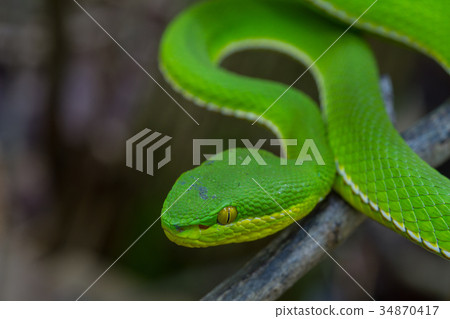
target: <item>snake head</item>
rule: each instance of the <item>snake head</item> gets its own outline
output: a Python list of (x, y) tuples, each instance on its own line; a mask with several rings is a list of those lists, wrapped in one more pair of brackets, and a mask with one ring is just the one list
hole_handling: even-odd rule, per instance
[[(168, 238), (177, 244), (189, 247), (203, 247), (248, 241), (264, 237), (276, 232), (290, 224), (301, 215), (306, 215), (319, 200), (307, 192), (310, 182), (302, 182), (297, 167), (294, 172), (289, 166), (281, 166), (279, 158), (271, 153), (264, 151), (258, 151), (266, 165), (260, 165), (253, 160), (246, 165), (241, 165), (250, 154), (247, 149), (233, 149), (236, 160), (236, 165), (229, 165), (230, 151), (226, 151), (217, 155), (206, 161), (201, 165), (182, 174), (178, 179), (169, 193), (164, 203), (161, 216), (162, 227)], [(305, 176), (305, 181), (310, 177)]]

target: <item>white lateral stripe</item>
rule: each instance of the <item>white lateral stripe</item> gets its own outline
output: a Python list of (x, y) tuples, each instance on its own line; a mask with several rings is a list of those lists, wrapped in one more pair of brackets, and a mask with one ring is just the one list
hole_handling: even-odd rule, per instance
[(361, 194), (359, 194), (361, 198), (362, 201), (366, 204), (368, 204), (369, 203), (368, 196), (361, 192), (359, 193)]
[(444, 256), (450, 259), (450, 252), (442, 249), (441, 251)]
[(380, 211), (382, 215), (386, 220), (391, 221), (392, 221), (391, 215), (387, 212), (384, 212), (386, 211), (380, 209)]
[(407, 231), (406, 230), (405, 225), (402, 223), (400, 223), (395, 220), (393, 220), (394, 225), (400, 230), (403, 232)]
[(368, 196), (365, 194), (360, 190), (358, 185), (352, 182), (351, 177), (350, 177), (345, 173), (345, 169), (344, 167), (339, 165), (338, 161), (336, 159), (336, 166), (338, 173), (343, 179), (346, 184), (350, 186), (354, 194), (359, 195), (362, 201), (366, 204), (370, 204), (372, 208), (376, 211), (378, 211), (378, 206), (374, 203), (370, 201), (369, 200)]
[(350, 185), (353, 192), (354, 193), (357, 195), (359, 195), (359, 188), (355, 183), (351, 183), (351, 185)]
[(439, 247), (437, 245), (433, 245), (433, 244), (427, 241), (423, 240), (423, 242), (425, 245), (426, 246), (431, 250), (435, 251), (435, 252), (439, 253), (440, 251)]
[(372, 208), (373, 210), (378, 211), (378, 205), (369, 200), (369, 204)]
[(407, 230), (408, 235), (413, 239), (418, 242), (420, 242), (418, 243), (422, 242), (422, 239), (419, 234), (416, 233), (411, 231), (412, 230)]
[(342, 176), (346, 184), (350, 186), (352, 185), (351, 177), (346, 174), (345, 175), (345, 170), (344, 173)]

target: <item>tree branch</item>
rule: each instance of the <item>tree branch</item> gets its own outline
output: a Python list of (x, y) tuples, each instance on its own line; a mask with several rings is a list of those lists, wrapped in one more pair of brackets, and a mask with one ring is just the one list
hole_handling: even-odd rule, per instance
[[(294, 224), (289, 227), (263, 249), (236, 273), (221, 283), (203, 298), (203, 300), (273, 300), (277, 298), (319, 262), (325, 255), (324, 251)], [(327, 199), (316, 208), (314, 213), (303, 221), (303, 227), (326, 251), (330, 251), (348, 237), (361, 223), (367, 217), (352, 208), (337, 195), (333, 192)], [(413, 150), (432, 166), (438, 166), (450, 157), (450, 101), (447, 101), (444, 105), (418, 122), (415, 126), (408, 130), (402, 135)]]

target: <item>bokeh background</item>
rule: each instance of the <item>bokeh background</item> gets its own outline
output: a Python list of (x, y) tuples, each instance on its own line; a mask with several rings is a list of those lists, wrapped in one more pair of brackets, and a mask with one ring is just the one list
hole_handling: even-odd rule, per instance
[[(118, 47), (73, 1), (37, 0), (2, 0), (0, 4), (0, 300), (74, 300), (159, 216), (164, 199), (177, 177), (192, 166), (191, 139), (196, 138), (272, 138), (272, 133), (241, 120), (225, 117), (196, 107), (171, 90), (163, 80), (157, 62), (159, 40), (166, 26), (180, 11), (196, 2), (191, 0), (144, 0), (116, 1), (84, 0), (80, 2), (118, 42), (132, 54), (199, 122), (199, 127), (159, 88)], [(196, 300), (237, 270), (272, 238), (243, 244), (201, 249), (178, 247), (167, 239), (158, 223), (82, 297), (91, 300)], [(331, 254), (378, 300), (432, 299), (450, 300), (450, 264), (371, 221), (366, 221), (347, 241)], [(375, 54), (382, 74), (388, 74), (392, 79), (399, 130), (405, 129), (450, 96), (450, 78), (435, 62), (403, 46), (372, 36), (365, 35)], [(366, 300), (367, 296), (329, 259), (325, 259), (315, 269), (292, 286), (280, 299), (286, 300)], [(125, 141), (146, 127), (172, 137), (172, 161), (152, 177), (125, 166)], [(271, 79), (289, 84), (306, 69), (283, 55), (270, 52), (249, 51), (233, 55), (224, 62), (224, 67), (242, 74)], [(317, 99), (317, 89), (309, 73), (295, 85)], [(449, 177), (449, 162), (438, 169)]]

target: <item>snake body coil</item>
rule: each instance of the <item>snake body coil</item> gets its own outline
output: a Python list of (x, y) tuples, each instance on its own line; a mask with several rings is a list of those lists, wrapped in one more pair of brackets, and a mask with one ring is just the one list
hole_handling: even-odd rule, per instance
[[(241, 165), (250, 154), (246, 149), (228, 150), (180, 176), (164, 203), (163, 211), (169, 209), (161, 218), (164, 231), (171, 240), (183, 246), (201, 247), (253, 240), (276, 232), (308, 214), (332, 187), (356, 209), (427, 249), (450, 260), (450, 181), (420, 159), (406, 144), (392, 125), (385, 111), (380, 91), (376, 64), (369, 48), (358, 36), (350, 32), (340, 37), (345, 29), (305, 6), (304, 2), (351, 23), (371, 5), (373, 1), (320, 1), (255, 1), (218, 0), (199, 4), (182, 13), (167, 29), (161, 45), (161, 69), (168, 81), (187, 98), (204, 107), (242, 118), (259, 121), (281, 138), (299, 140), (298, 146), (283, 145), (287, 155), (287, 165), (280, 164), (280, 158), (261, 150), (261, 155), (267, 165), (259, 165), (254, 161)], [(410, 45), (431, 56), (448, 71), (450, 63), (450, 45), (444, 39), (450, 32), (445, 15), (450, 12), (450, 2), (419, 0), (415, 2), (384, 0), (373, 5), (356, 25)], [(219, 62), (234, 52), (251, 48), (261, 48), (282, 52), (309, 66), (316, 60), (311, 69), (319, 89), (322, 114), (310, 98), (293, 88), (284, 93), (286, 87), (278, 83), (237, 75), (221, 68)], [(321, 166), (317, 159), (299, 164), (297, 158), (304, 141), (313, 140), (325, 164)], [(421, 25), (417, 14), (428, 19), (427, 26), (442, 23), (443, 28), (431, 28)], [(238, 165), (230, 165), (229, 158), (235, 158)], [(282, 95), (280, 99), (266, 112), (267, 107)], [(196, 183), (181, 197), (188, 186), (198, 179)], [(339, 38), (331, 49), (326, 49)]]

